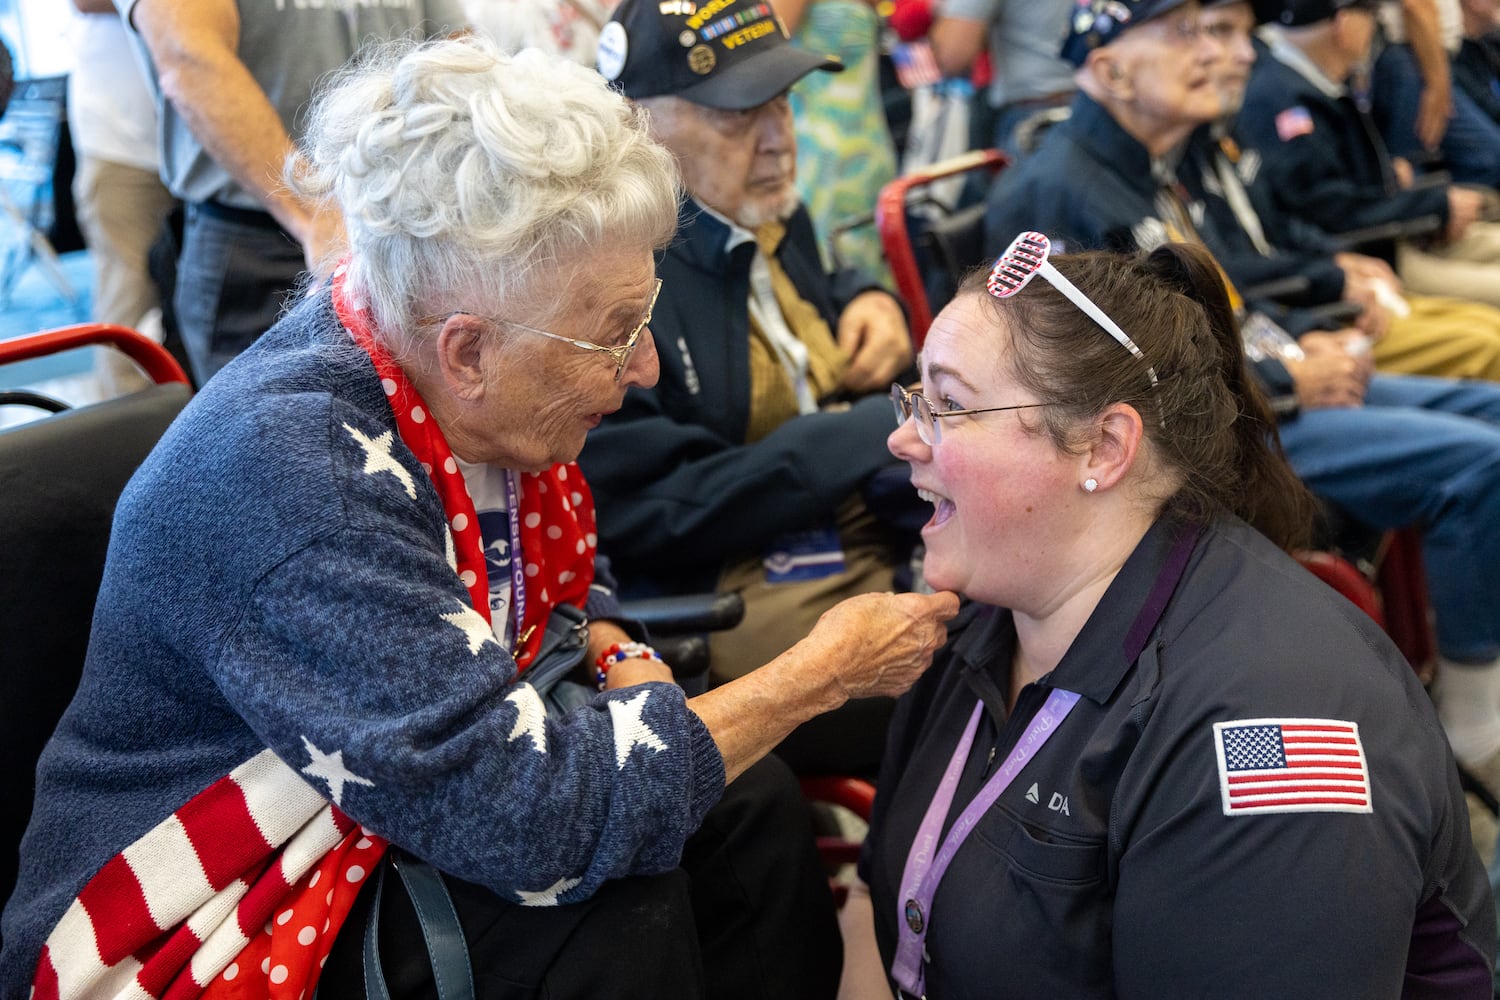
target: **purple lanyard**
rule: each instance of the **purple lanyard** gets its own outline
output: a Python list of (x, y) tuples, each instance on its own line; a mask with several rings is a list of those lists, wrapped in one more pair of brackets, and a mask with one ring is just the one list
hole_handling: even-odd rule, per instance
[(518, 651), (526, 638), (522, 634), (525, 606), (525, 581), (520, 538), (519, 507), (519, 492), (516, 473), (510, 470), (505, 471), (507, 496), (508, 518), (510, 527), (512, 584), (512, 603), (514, 614), (514, 625), (513, 648)]
[[(901, 886), (898, 920), (899, 939), (891, 973), (903, 993), (921, 997), (925, 988), (925, 936), (930, 923), (932, 901), (937, 887), (957, 850), (985, 812), (1039, 750), (1079, 700), (1079, 694), (1054, 687), (1045, 704), (1030, 723), (1006, 761), (955, 822), (934, 859), (932, 850), (954, 798), (960, 774), (972, 747), (983, 705), (977, 704), (923, 820), (908, 855)], [(1123, 642), (1125, 661), (1133, 662), (1140, 656), (1184, 572), (1202, 528), (1191, 526), (1179, 532), (1147, 597)]]
[(923, 996), (925, 985), (925, 941), (935, 891), (957, 851), (979, 820), (1047, 741), (1079, 700), (1080, 694), (1054, 688), (1005, 761), (958, 817), (934, 857), (933, 850), (956, 793), (959, 778), (974, 742), (983, 706), (978, 702), (928, 808), (911, 847), (902, 877), (898, 920), (899, 940), (890, 973), (904, 994)]

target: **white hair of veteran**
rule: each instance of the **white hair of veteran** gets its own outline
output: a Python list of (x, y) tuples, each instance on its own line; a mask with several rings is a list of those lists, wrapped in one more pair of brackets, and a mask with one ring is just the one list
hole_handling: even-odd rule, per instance
[(672, 236), (677, 216), (678, 172), (671, 154), (648, 138), (644, 116), (590, 69), (532, 49), (508, 56), (481, 35), (423, 43), (395, 42), (379, 47), (330, 80), (313, 107), (300, 162), (288, 166), (288, 181), (310, 195), (333, 198), (344, 214), (352, 256), (347, 279), (351, 292), (369, 304), (378, 334), (398, 353), (409, 344), (394, 342), (420, 318), (464, 310), (502, 309), (555, 288), (557, 279), (571, 279), (600, 247), (661, 248)]

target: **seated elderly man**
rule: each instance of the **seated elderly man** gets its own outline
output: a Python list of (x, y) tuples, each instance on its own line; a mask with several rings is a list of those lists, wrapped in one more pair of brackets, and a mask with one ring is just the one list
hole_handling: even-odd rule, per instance
[[(1351, 331), (1310, 331), (1294, 342), (1263, 316), (1247, 323), (1255, 365), (1283, 414), (1278, 429), (1291, 466), (1315, 493), (1372, 526), (1420, 525), (1443, 670), (1438, 710), (1458, 759), (1469, 765), (1484, 763), (1500, 751), (1500, 627), (1492, 611), (1500, 600), (1500, 501), (1500, 388), (1492, 383), (1372, 373), (1369, 354), (1350, 353)], [(1003, 176), (991, 192), (986, 227), (994, 244), (1029, 226), (1073, 248), (1149, 248), (1172, 239), (1219, 243), (1215, 214), (1190, 201), (1171, 164), (1193, 131), (1218, 117), (1221, 106), (1211, 71), (1223, 42), (1200, 27), (1200, 5), (1192, 0), (1095, 0), (1076, 20), (1064, 54), (1077, 64), (1080, 90), (1069, 119), (1049, 130), (1033, 156)]]
[(663, 284), (651, 321), (662, 373), (656, 388), (636, 388), (591, 437), (580, 461), (599, 498), (601, 542), (627, 591), (665, 593), (712, 590), (737, 591), (746, 598), (747, 618), (739, 628), (715, 637), (712, 658), (717, 679), (739, 676), (782, 651), (839, 597), (892, 588), (893, 569), (910, 548), (868, 512), (860, 490), (890, 460), (883, 439), (894, 428), (887, 388), (913, 359), (903, 314), (895, 298), (855, 272), (825, 273), (808, 216), (795, 191), (795, 143), (787, 89), (811, 71), (840, 69), (837, 63), (789, 45), (781, 24), (766, 4), (748, 0), (678, 5), (626, 0), (601, 35), (597, 67), (620, 91), (649, 111), (650, 133), (676, 155), (686, 186), (677, 237), (657, 260)]
[[(1437, 296), (1403, 293), (1401, 282), (1383, 259), (1349, 252), (1332, 236), (1281, 206), (1266, 179), (1262, 154), (1238, 141), (1235, 124), (1258, 48), (1252, 41), (1256, 15), (1250, 0), (1214, 0), (1204, 5), (1203, 30), (1219, 43), (1210, 71), (1224, 117), (1193, 135), (1176, 171), (1214, 223), (1200, 232), (1231, 279), (1243, 288), (1292, 278), (1307, 286), (1285, 298), (1297, 305), (1312, 307), (1311, 322), (1331, 326), (1323, 316), (1340, 301), (1361, 310), (1354, 324), (1374, 342), (1373, 358), (1378, 370), (1386, 373), (1500, 380), (1500, 310), (1483, 303)], [(1294, 315), (1291, 322), (1308, 322)]]
[(1263, 155), (1265, 182), (1283, 210), (1333, 233), (1433, 216), (1444, 224), (1440, 239), (1428, 248), (1404, 240), (1395, 249), (1393, 260), (1406, 287), (1421, 293), (1469, 299), (1500, 306), (1500, 226), (1482, 219), (1486, 201), (1482, 190), (1454, 184), (1412, 185), (1411, 166), (1390, 156), (1354, 89), (1360, 72), (1370, 58), (1376, 27), (1377, 0), (1261, 0), (1256, 9), (1266, 24), (1259, 30), (1268, 52), (1254, 64), (1237, 127), (1239, 139)]

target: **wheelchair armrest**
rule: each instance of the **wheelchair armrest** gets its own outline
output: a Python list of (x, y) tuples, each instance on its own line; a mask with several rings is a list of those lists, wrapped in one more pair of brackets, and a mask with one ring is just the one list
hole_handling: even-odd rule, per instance
[(624, 616), (640, 621), (655, 636), (684, 634), (727, 630), (739, 624), (744, 614), (744, 602), (739, 594), (702, 593), (667, 597), (630, 600), (621, 603)]
[(1310, 308), (1306, 311), (1326, 321), (1337, 323), (1342, 327), (1350, 325), (1364, 310), (1358, 303), (1351, 302), (1337, 301)]
[(1411, 219), (1395, 221), (1338, 233), (1331, 234), (1340, 250), (1351, 250), (1372, 243), (1411, 238), (1441, 231), (1443, 224), (1438, 215), (1426, 215)]
[(653, 645), (672, 669), (675, 679), (689, 697), (704, 693), (709, 683), (710, 648), (707, 633), (731, 629), (740, 623), (745, 611), (743, 598), (738, 594), (701, 593), (667, 597), (628, 600), (621, 603), (622, 614), (642, 623), (649, 632)]
[(27, 389), (0, 390), (0, 407), (7, 406), (25, 406), (45, 411), (51, 413), (60, 413), (70, 408), (68, 404), (49, 396)]
[(1312, 287), (1309, 279), (1303, 275), (1290, 275), (1284, 278), (1276, 279), (1240, 289), (1241, 296), (1245, 301), (1262, 300), (1276, 301), (1290, 297), (1304, 294)]
[(1427, 170), (1415, 175), (1411, 183), (1406, 190), (1426, 190), (1438, 187), (1445, 187), (1450, 185), (1454, 182), (1451, 173), (1446, 170)]
[(690, 698), (707, 691), (711, 658), (709, 642), (705, 633), (675, 636), (653, 637), (654, 647), (672, 670), (675, 681)]

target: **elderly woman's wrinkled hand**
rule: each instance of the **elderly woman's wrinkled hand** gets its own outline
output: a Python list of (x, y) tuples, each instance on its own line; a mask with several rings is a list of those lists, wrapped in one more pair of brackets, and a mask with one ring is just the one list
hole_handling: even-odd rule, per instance
[(846, 697), (897, 696), (905, 692), (930, 665), (933, 655), (947, 640), (946, 621), (956, 615), (960, 605), (956, 595), (945, 592), (931, 595), (913, 594), (863, 594), (842, 602), (821, 615), (809, 638), (829, 642), (838, 652), (830, 661), (838, 687)]

